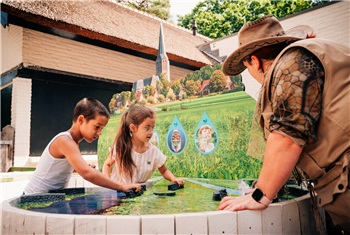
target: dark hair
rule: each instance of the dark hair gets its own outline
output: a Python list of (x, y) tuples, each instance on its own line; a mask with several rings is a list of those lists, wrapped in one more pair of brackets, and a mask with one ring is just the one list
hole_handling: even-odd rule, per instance
[(287, 46), (287, 43), (281, 43), (273, 45), (264, 47), (263, 47), (255, 51), (249, 55), (243, 58), (242, 61), (245, 61), (250, 62), (251, 60), (251, 56), (254, 55), (260, 60), (260, 59), (271, 60), (275, 59), (280, 52)]
[(129, 127), (131, 123), (136, 126), (140, 125), (146, 118), (155, 118), (155, 113), (152, 109), (140, 104), (136, 104), (127, 110), (129, 111), (124, 112), (122, 116), (118, 132), (114, 141), (115, 150), (116, 154), (116, 165), (119, 172), (125, 175), (129, 175), (132, 179), (132, 169), (135, 165), (132, 159), (131, 155), (132, 147), (131, 136), (132, 134)]
[(110, 117), (110, 114), (106, 107), (99, 101), (97, 99), (91, 98), (83, 98), (83, 99), (79, 101), (76, 105), (74, 109), (73, 116), (73, 121), (75, 122), (80, 115), (83, 115), (86, 120), (88, 121), (93, 119), (97, 116), (95, 115), (100, 115), (104, 116), (108, 118)]

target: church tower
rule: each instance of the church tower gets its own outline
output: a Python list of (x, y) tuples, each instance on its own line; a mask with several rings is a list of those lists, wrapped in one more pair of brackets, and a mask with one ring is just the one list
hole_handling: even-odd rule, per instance
[(159, 43), (158, 50), (158, 55), (156, 61), (156, 75), (160, 77), (161, 74), (163, 73), (169, 82), (170, 80), (170, 65), (169, 60), (166, 54), (164, 42), (163, 33), (163, 27), (161, 22), (160, 27)]

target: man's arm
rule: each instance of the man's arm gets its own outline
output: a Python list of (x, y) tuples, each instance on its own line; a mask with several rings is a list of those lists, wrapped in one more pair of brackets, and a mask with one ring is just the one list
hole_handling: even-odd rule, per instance
[[(271, 133), (267, 140), (266, 149), (262, 169), (256, 186), (263, 191), (270, 200), (272, 200), (289, 177), (293, 169), (297, 162), (302, 151), (302, 147), (293, 142), (290, 138), (277, 133)], [(267, 206), (261, 203), (256, 202), (252, 197), (251, 193), (244, 196), (238, 197), (224, 197), (220, 203), (218, 210), (228, 210), (233, 211), (250, 209), (251, 210), (258, 210), (265, 209)]]

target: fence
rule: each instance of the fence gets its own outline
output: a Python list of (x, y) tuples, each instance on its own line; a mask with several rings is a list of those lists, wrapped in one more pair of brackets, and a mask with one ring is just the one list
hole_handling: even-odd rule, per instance
[(14, 160), (14, 139), (15, 131), (13, 127), (9, 125), (7, 125), (2, 129), (1, 134), (1, 172), (7, 172), (13, 166)]

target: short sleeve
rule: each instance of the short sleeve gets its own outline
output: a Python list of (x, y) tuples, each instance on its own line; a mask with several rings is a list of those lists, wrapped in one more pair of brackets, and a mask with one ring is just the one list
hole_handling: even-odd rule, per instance
[(155, 146), (151, 144), (150, 145), (152, 149), (152, 154), (154, 154), (154, 165), (156, 169), (160, 168), (161, 166), (165, 164), (166, 160), (166, 156), (163, 154), (161, 150), (160, 150)]
[(317, 138), (316, 133), (316, 126), (321, 114), (322, 94), (324, 79), (324, 69), (317, 57), (307, 50), (303, 48), (292, 48), (284, 53), (280, 58), (275, 67), (271, 87), (271, 96), (272, 114), (269, 128), (271, 132), (280, 132), (284, 135), (288, 136), (295, 142), (300, 145), (312, 142)]

